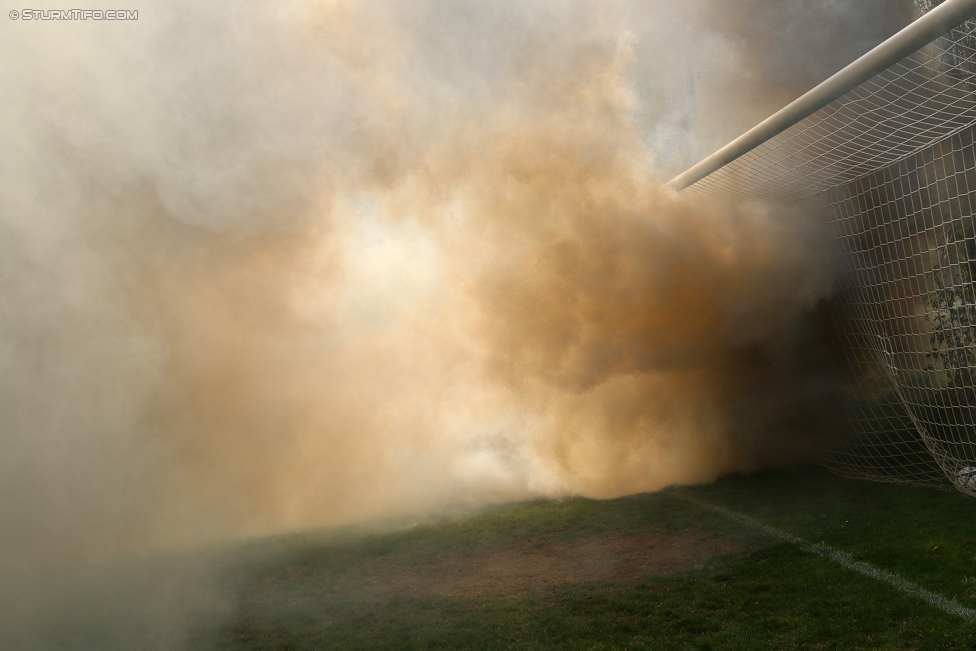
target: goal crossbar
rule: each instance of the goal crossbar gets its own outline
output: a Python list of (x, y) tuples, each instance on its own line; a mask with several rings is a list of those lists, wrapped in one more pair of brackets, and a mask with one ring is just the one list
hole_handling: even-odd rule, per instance
[(748, 131), (668, 182), (665, 186), (675, 191), (685, 190), (817, 112), (854, 89), (927, 45), (937, 38), (976, 15), (976, 0), (948, 0), (915, 21), (905, 28)]
[(725, 196), (736, 200), (794, 201), (818, 216), (835, 237), (838, 266), (842, 270), (832, 302), (834, 337), (841, 345), (843, 423), (827, 436), (820, 455), (823, 465), (845, 476), (952, 489), (976, 496), (976, 19), (976, 0), (945, 0), (899, 33), (667, 184), (672, 190)]

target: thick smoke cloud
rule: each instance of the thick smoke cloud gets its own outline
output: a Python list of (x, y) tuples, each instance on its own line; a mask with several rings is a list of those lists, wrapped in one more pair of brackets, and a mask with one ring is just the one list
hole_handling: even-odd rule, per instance
[[(811, 421), (833, 386), (816, 359), (817, 325), (809, 315), (830, 292), (831, 276), (826, 246), (807, 218), (782, 206), (725, 204), (662, 192), (653, 143), (681, 81), (705, 58), (722, 79), (753, 79), (753, 88), (823, 75), (823, 66), (768, 69), (752, 63), (780, 47), (775, 24), (746, 37), (704, 17), (740, 11), (713, 3), (398, 2), (328, 1), (141, 5), (132, 23), (8, 22), (0, 42), (0, 166), (0, 581), (24, 594), (41, 569), (240, 536), (336, 524), (395, 514), (543, 494), (613, 495), (708, 479), (803, 456), (811, 447)], [(702, 96), (696, 109), (707, 133), (720, 103)], [(777, 2), (749, 4), (766, 22), (783, 20)], [(880, 18), (857, 36), (866, 43), (891, 25)], [(3, 610), (18, 619), (35, 603), (24, 597)], [(828, 43), (811, 43), (815, 58), (833, 50)]]
[[(657, 27), (664, 27), (663, 33), (649, 41), (665, 48), (644, 60), (670, 59), (665, 83), (671, 112), (656, 124), (658, 147), (663, 133), (673, 141), (669, 148), (679, 150), (661, 160), (675, 174), (728, 142), (888, 38), (918, 15), (912, 0), (818, 0), (810, 3), (799, 0), (747, 0), (733, 4), (699, 0), (668, 8), (665, 13), (682, 16), (678, 26), (657, 20), (651, 21)], [(668, 57), (675, 47), (682, 51), (679, 57)]]

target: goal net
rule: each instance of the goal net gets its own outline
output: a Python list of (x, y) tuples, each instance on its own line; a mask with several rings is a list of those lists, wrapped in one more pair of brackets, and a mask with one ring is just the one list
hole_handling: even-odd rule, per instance
[(671, 182), (674, 190), (720, 194), (744, 200), (765, 199), (799, 202), (820, 216), (836, 237), (843, 274), (836, 303), (837, 331), (845, 369), (846, 426), (832, 437), (822, 454), (823, 465), (845, 476), (957, 489), (976, 497), (976, 158), (976, 10), (976, 0), (916, 1), (924, 17), (749, 133)]

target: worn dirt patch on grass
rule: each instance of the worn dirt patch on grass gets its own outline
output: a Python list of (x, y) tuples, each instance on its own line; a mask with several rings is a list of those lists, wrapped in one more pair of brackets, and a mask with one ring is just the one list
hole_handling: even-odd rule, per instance
[(686, 531), (655, 534), (597, 537), (558, 542), (535, 543), (530, 540), (514, 545), (492, 549), (480, 555), (439, 558), (423, 565), (402, 567), (383, 561), (377, 563), (370, 581), (374, 590), (388, 594), (471, 596), (493, 593), (511, 594), (563, 584), (593, 581), (632, 581), (651, 574), (692, 569), (713, 555), (734, 550), (736, 546), (728, 540), (716, 539), (704, 532)]

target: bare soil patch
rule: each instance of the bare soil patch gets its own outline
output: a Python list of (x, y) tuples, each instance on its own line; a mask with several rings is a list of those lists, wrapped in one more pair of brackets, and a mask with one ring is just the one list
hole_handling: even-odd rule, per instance
[(728, 540), (716, 539), (706, 532), (685, 531), (655, 534), (596, 537), (570, 541), (538, 543), (527, 540), (518, 544), (489, 550), (482, 555), (440, 558), (420, 566), (400, 567), (381, 560), (373, 569), (372, 586), (378, 592), (390, 594), (474, 596), (493, 593), (510, 594), (565, 584), (594, 581), (633, 581), (652, 574), (692, 569), (713, 555), (734, 550), (736, 546)]

